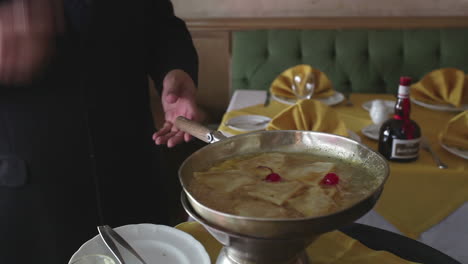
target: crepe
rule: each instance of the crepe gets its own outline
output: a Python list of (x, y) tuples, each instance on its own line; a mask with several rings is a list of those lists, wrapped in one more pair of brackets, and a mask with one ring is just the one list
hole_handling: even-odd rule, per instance
[(197, 172), (194, 173), (194, 177), (200, 182), (218, 191), (221, 191), (229, 193), (244, 185), (251, 184), (255, 182), (254, 178), (244, 171), (236, 170), (229, 170), (227, 171), (219, 171)]
[(288, 200), (288, 205), (306, 216), (324, 214), (331, 211), (336, 204), (332, 197), (336, 194), (336, 188), (332, 187), (327, 188), (323, 188), (319, 186), (311, 186), (305, 192), (298, 196)]
[(281, 205), (287, 200), (295, 194), (307, 186), (297, 181), (273, 182), (263, 181), (255, 184), (246, 186), (243, 188), (247, 193), (249, 195), (256, 198), (273, 203), (277, 205)]
[(259, 200), (249, 200), (245, 201), (240, 201), (234, 208), (234, 213), (241, 216), (260, 217), (272, 217), (270, 218), (287, 217), (288, 215), (288, 211), (282, 207), (272, 204), (272, 203)]
[(255, 169), (259, 166), (269, 167), (273, 170), (279, 169), (283, 166), (285, 159), (285, 155), (280, 153), (263, 153), (259, 155), (245, 160), (239, 161), (237, 162), (236, 167), (240, 170), (248, 170)]
[(289, 180), (298, 180), (302, 182), (306, 183), (310, 185), (318, 185), (319, 183), (325, 175), (334, 169), (335, 164), (330, 162), (315, 162), (309, 165), (291, 168), (287, 171), (283, 173), (283, 177)]

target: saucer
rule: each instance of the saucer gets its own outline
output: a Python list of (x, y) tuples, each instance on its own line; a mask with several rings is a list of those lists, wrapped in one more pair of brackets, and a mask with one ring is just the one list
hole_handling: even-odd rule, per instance
[(225, 122), (225, 126), (226, 126), (232, 129), (245, 132), (250, 131), (257, 131), (266, 129), (266, 128), (268, 124), (271, 120), (271, 118), (265, 116), (257, 115), (243, 115), (232, 118)]
[(432, 104), (417, 100), (418, 99), (411, 98), (411, 101), (416, 104), (423, 107), (433, 110), (441, 111), (460, 112), (467, 110), (468, 110), (468, 104), (464, 104), (462, 105), (458, 108), (454, 106), (447, 104)]
[(375, 140), (379, 140), (379, 136), (380, 126), (379, 126), (375, 124), (371, 124), (371, 125), (365, 127), (361, 130), (362, 134), (371, 139)]

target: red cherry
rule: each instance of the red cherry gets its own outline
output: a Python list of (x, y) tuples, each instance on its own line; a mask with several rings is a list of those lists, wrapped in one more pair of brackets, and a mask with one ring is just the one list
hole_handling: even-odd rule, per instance
[(263, 180), (270, 182), (278, 182), (282, 180), (281, 176), (279, 174), (272, 172), (274, 171), (270, 168), (265, 166), (259, 166), (256, 168), (264, 168), (270, 170), (271, 173), (267, 175), (265, 179)]
[(282, 180), (279, 174), (275, 173), (270, 173), (265, 179), (266, 181), (273, 182), (278, 182)]
[(327, 173), (324, 177), (321, 182), (321, 184), (328, 185), (337, 185), (339, 182), (339, 176), (337, 174), (333, 173)]

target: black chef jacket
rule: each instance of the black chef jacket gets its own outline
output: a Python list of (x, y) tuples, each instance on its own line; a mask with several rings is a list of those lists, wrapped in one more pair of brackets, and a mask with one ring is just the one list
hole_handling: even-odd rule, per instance
[(189, 73), (196, 82), (197, 57), (189, 34), (183, 22), (174, 16), (169, 0), (95, 1), (86, 6), (86, 21), (80, 21), (80, 27), (75, 27), (74, 14), (67, 10), (67, 27), (65, 32), (56, 37), (56, 51), (42, 71), (30, 85), (14, 86), (0, 85), (0, 263), (33, 263), (62, 264), (67, 262), (80, 245), (97, 234), (96, 225), (108, 224), (114, 227), (127, 224), (148, 222), (165, 225), (167, 220), (165, 197), (162, 180), (165, 176), (159, 162), (158, 151), (150, 137), (154, 131), (149, 104), (147, 75), (151, 75), (157, 87), (161, 87), (162, 78), (170, 69), (182, 69)]

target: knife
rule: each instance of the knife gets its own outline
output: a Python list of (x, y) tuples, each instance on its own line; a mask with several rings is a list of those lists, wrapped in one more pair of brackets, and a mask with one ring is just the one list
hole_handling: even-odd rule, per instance
[(107, 225), (103, 225), (105, 226), (98, 226), (97, 228), (100, 235), (106, 245), (110, 250), (115, 257), (116, 257), (120, 264), (125, 264), (125, 262), (122, 256), (115, 243), (114, 244), (114, 240), (127, 250), (139, 260), (144, 264), (147, 264), (143, 259), (130, 245), (127, 241), (116, 232), (109, 226)]

